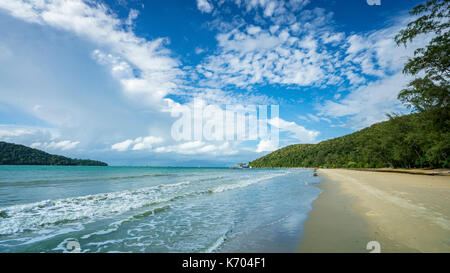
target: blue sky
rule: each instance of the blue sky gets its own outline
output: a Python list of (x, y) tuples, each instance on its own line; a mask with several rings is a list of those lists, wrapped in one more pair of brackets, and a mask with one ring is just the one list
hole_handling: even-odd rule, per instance
[(177, 118), (171, 117), (171, 111), (179, 107), (192, 105), (194, 98), (201, 98), (206, 105), (242, 104), (279, 104), (280, 146), (297, 143), (313, 143), (350, 133), (385, 119), (386, 112), (406, 112), (395, 97), (409, 80), (401, 72), (404, 63), (417, 47), (425, 45), (429, 37), (420, 37), (408, 48), (396, 47), (393, 38), (411, 19), (407, 12), (422, 1), (405, 0), (395, 1), (381, 0), (381, 5), (368, 5), (366, 0), (329, 1), (321, 0), (185, 0), (156, 1), (124, 0), (102, 1), (64, 0), (0, 0), (0, 140), (27, 145), (53, 153), (76, 157), (99, 159), (114, 165), (201, 166), (226, 166), (255, 159), (276, 148), (262, 141), (175, 141), (171, 136), (171, 126)]

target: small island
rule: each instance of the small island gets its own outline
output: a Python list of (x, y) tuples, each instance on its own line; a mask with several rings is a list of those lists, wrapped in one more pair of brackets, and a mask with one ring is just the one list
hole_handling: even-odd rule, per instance
[(58, 155), (50, 154), (40, 150), (21, 145), (10, 143), (0, 141), (0, 165), (49, 165), (72, 166), (108, 166), (108, 164), (100, 161), (92, 160), (74, 159)]

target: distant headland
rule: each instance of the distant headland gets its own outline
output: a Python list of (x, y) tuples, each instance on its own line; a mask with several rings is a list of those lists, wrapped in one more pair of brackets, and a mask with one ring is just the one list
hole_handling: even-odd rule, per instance
[(50, 165), (73, 166), (108, 166), (108, 164), (103, 162), (94, 160), (90, 160), (74, 159), (58, 155), (50, 154), (40, 150), (21, 145), (10, 143), (0, 141), (0, 165)]

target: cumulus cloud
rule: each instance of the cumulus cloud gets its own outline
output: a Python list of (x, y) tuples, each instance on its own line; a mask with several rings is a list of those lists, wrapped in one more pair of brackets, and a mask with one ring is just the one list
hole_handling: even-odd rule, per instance
[(160, 137), (150, 136), (146, 136), (148, 137), (139, 137), (133, 140), (132, 139), (128, 139), (124, 141), (117, 143), (113, 144), (111, 147), (112, 150), (120, 151), (121, 152), (125, 151), (130, 150), (130, 149), (135, 151), (142, 150), (150, 150), (152, 149), (152, 145), (157, 144), (164, 142), (164, 139)]
[(330, 26), (331, 14), (320, 8), (302, 10), (310, 1), (244, 1), (236, 4), (246, 8), (247, 12), (253, 10), (262, 16), (251, 24), (246, 22), (244, 18), (226, 28), (218, 28), (219, 32), (216, 36), (218, 47), (215, 53), (205, 58), (203, 62), (196, 67), (201, 79), (200, 83), (210, 87), (218, 87), (234, 86), (244, 89), (252, 89), (253, 86), (261, 84), (279, 85), (301, 87), (321, 87), (340, 84), (346, 79), (348, 67), (362, 65), (352, 63), (345, 59), (347, 47), (351, 47), (347, 41), (345, 34), (341, 32), (336, 32)]
[(260, 140), (260, 141), (257, 146), (256, 151), (257, 153), (266, 152), (270, 152), (275, 150), (279, 148), (277, 144), (270, 140)]
[[(309, 1), (274, 2), (270, 1), (241, 1), (238, 5), (246, 8), (247, 12), (253, 10), (269, 17), (264, 21), (257, 21), (250, 24), (243, 19), (231, 28), (220, 30), (216, 37), (218, 48), (215, 53), (208, 57), (197, 67), (197, 71), (201, 76), (201, 83), (207, 86), (233, 86), (245, 89), (250, 89), (259, 84), (278, 84), (287, 86), (310, 87), (345, 86), (346, 83), (355, 88), (375, 79), (381, 79), (401, 70), (408, 57), (413, 55), (414, 50), (426, 43), (428, 39), (418, 39), (406, 49), (398, 47), (393, 38), (407, 22), (408, 17), (400, 18), (392, 26), (375, 31), (352, 34), (347, 37), (345, 33), (335, 31), (330, 25), (331, 15), (322, 9), (316, 8), (309, 10), (305, 9), (298, 13), (286, 7), (299, 6), (302, 10)], [(282, 14), (285, 21), (273, 21)]]
[[(0, 8), (5, 10), (15, 17), (30, 22), (53, 27), (67, 31), (95, 43), (103, 49), (98, 49), (93, 55), (100, 56), (100, 51), (107, 50), (104, 54), (113, 58), (120, 59), (120, 63), (114, 62), (103, 62), (111, 65), (111, 72), (121, 83), (125, 92), (131, 95), (136, 95), (145, 102), (153, 105), (160, 102), (162, 98), (177, 87), (177, 78), (181, 72), (178, 61), (170, 56), (170, 51), (163, 46), (168, 40), (160, 37), (151, 41), (136, 36), (130, 29), (126, 30), (124, 26), (130, 25), (137, 16), (138, 12), (134, 10), (130, 11), (130, 15), (124, 22), (118, 18), (105, 5), (93, 2), (87, 3), (81, 0), (55, 0), (43, 1), (33, 0), (29, 1), (17, 0), (15, 1), (0, 1)], [(136, 74), (129, 73), (130, 68), (136, 69), (140, 73)], [(126, 73), (117, 72), (117, 69), (127, 69)]]
[(263, 30), (252, 27), (245, 30), (238, 28), (226, 33), (217, 34), (217, 39), (220, 52), (207, 58), (203, 64), (198, 66), (198, 70), (204, 77), (204, 84), (218, 86), (234, 85), (245, 88), (252, 85), (261, 83), (306, 86), (318, 86), (327, 81), (332, 72), (328, 66), (332, 63), (335, 57), (331, 54), (318, 52), (317, 41), (308, 36), (300, 37), (293, 36), (286, 30), (278, 30), (273, 33), (269, 30)]
[(118, 143), (113, 144), (111, 147), (112, 150), (121, 151), (119, 152), (127, 151), (128, 149), (134, 142), (135, 141), (129, 139)]
[(297, 124), (294, 122), (289, 122), (280, 118), (274, 118), (268, 121), (272, 126), (276, 126), (281, 130), (279, 131), (284, 131), (290, 133), (290, 137), (294, 138), (299, 141), (303, 143), (313, 143), (317, 141), (316, 139), (320, 133), (318, 131), (314, 130), (309, 130), (302, 126)]
[(210, 13), (213, 9), (213, 5), (207, 0), (197, 0), (197, 8), (202, 12), (206, 13)]

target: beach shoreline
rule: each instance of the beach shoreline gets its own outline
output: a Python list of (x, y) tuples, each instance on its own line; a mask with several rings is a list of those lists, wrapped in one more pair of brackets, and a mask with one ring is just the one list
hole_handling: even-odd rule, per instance
[(317, 174), (324, 179), (319, 185), (323, 192), (313, 203), (313, 208), (305, 224), (301, 243), (299, 247), (299, 252), (358, 252), (367, 253), (371, 251), (366, 248), (368, 242), (375, 241), (381, 245), (381, 252), (450, 252), (450, 176), (437, 176), (338, 169), (320, 169)]

